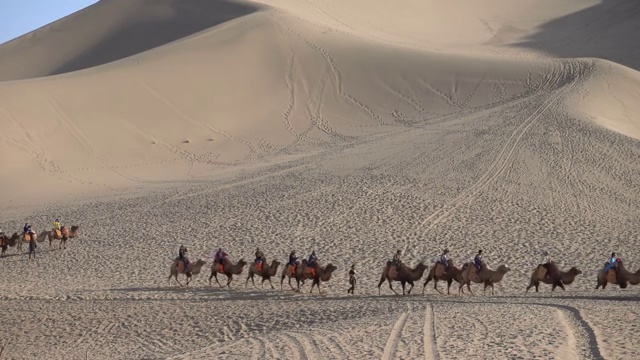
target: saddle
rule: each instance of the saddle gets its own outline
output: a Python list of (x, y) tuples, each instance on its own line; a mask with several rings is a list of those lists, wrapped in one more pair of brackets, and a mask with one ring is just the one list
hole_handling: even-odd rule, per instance
[(442, 276), (446, 274), (446, 267), (443, 263), (439, 262), (437, 262), (435, 266), (435, 276), (441, 277)]
[(32, 237), (32, 235), (28, 233), (27, 232), (24, 236), (24, 240), (27, 241), (31, 241)]
[(313, 267), (307, 267), (307, 268), (310, 272), (313, 277), (315, 277), (317, 273), (317, 270)]
[(62, 231), (58, 229), (55, 229), (55, 230), (57, 237), (61, 237), (62, 235)]
[(264, 265), (262, 261), (260, 261), (256, 263), (256, 268), (258, 271), (262, 271)]

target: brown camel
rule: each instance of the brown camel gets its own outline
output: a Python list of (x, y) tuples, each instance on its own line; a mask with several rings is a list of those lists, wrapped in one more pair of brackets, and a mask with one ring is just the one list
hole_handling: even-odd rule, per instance
[(459, 287), (459, 295), (461, 294), (465, 284), (471, 294), (474, 295), (470, 287), (471, 282), (484, 284), (484, 293), (486, 294), (487, 287), (491, 287), (491, 294), (494, 295), (494, 284), (501, 281), (506, 273), (510, 271), (509, 267), (505, 265), (501, 265), (495, 270), (488, 268), (484, 262), (481, 265), (481, 269), (479, 273), (476, 266), (472, 263), (466, 263), (461, 270), (462, 274), (462, 281)]
[[(264, 282), (268, 280), (273, 290), (274, 286), (272, 285), (271, 278), (276, 275), (278, 266), (281, 264), (278, 260), (272, 260), (271, 264), (265, 268), (263, 264), (263, 267), (261, 270), (257, 269), (257, 265), (254, 261), (249, 267), (248, 274), (246, 281), (245, 286), (246, 287), (250, 278), (255, 288), (256, 286), (254, 280), (254, 275), (258, 275), (258, 276), (262, 277), (262, 289), (264, 286)], [(262, 263), (266, 265), (266, 260)]]
[(0, 236), (0, 241), (1, 253), (0, 257), (4, 257), (9, 246), (13, 247), (20, 242), (19, 241), (20, 236), (18, 233), (14, 233), (10, 238), (6, 234), (2, 234), (2, 236)]
[(211, 267), (211, 273), (209, 281), (211, 287), (211, 279), (215, 277), (217, 283), (222, 287), (218, 280), (217, 275), (218, 273), (223, 274), (227, 276), (227, 287), (229, 287), (234, 275), (238, 275), (241, 274), (244, 267), (247, 263), (244, 259), (240, 259), (237, 264), (233, 264), (227, 259), (224, 265), (221, 270), (221, 264), (214, 262)]
[(574, 266), (567, 271), (560, 270), (556, 264), (552, 262), (545, 264), (540, 264), (534, 269), (530, 279), (530, 283), (527, 287), (525, 293), (527, 293), (534, 286), (537, 293), (541, 282), (543, 283), (552, 285), (552, 291), (554, 291), (556, 287), (560, 287), (563, 291), (565, 289), (564, 285), (569, 285), (574, 282), (576, 276), (583, 272)]
[(438, 293), (443, 294), (437, 287), (438, 281), (442, 280), (447, 282), (447, 294), (450, 295), (450, 286), (454, 280), (459, 283), (462, 282), (462, 277), (461, 270), (454, 265), (453, 260), (449, 259), (448, 262), (448, 270), (445, 274), (445, 269), (444, 265), (438, 262), (431, 268), (423, 285), (423, 289), (422, 294), (424, 294), (426, 286), (431, 280), (434, 280), (434, 288)]
[(199, 258), (195, 263), (191, 262), (185, 270), (185, 263), (180, 258), (176, 258), (173, 262), (170, 268), (170, 274), (168, 279), (169, 281), (169, 285), (171, 285), (171, 277), (175, 277), (176, 282), (181, 286), (182, 286), (178, 279), (178, 274), (184, 274), (186, 277), (186, 285), (188, 286), (191, 279), (193, 275), (197, 275), (201, 272), (202, 268), (207, 262)]
[(380, 295), (380, 288), (386, 279), (389, 284), (390, 289), (397, 295), (399, 294), (392, 288), (392, 281), (400, 281), (403, 291), (403, 295), (405, 295), (405, 286), (408, 282), (411, 286), (406, 294), (410, 294), (415, 282), (419, 280), (422, 276), (427, 267), (422, 261), (413, 269), (403, 264), (398, 267), (394, 266), (391, 261), (388, 261), (383, 271), (378, 285), (379, 293)]
[[(302, 273), (305, 279), (310, 279), (307, 275), (313, 275), (313, 281), (311, 284), (311, 290), (308, 291), (310, 295), (313, 291), (313, 287), (316, 286), (318, 287), (318, 293), (322, 295), (322, 290), (320, 290), (320, 282), (322, 281), (326, 282), (330, 280), (333, 272), (338, 268), (334, 265), (330, 263), (325, 266), (321, 266), (318, 263), (318, 268), (316, 269), (315, 274), (313, 274), (307, 270), (302, 270)], [(300, 290), (299, 286), (297, 290)]]
[(633, 273), (630, 272), (624, 268), (623, 261), (619, 259), (615, 267), (612, 269), (605, 270), (604, 268), (598, 272), (596, 289), (600, 288), (605, 289), (608, 283), (617, 284), (621, 289), (627, 288), (628, 284), (635, 285), (640, 284), (640, 269)]
[(60, 240), (59, 249), (63, 248), (66, 249), (66, 240), (77, 237), (78, 235), (79, 226), (74, 225), (69, 229), (65, 227), (61, 230), (57, 230), (53, 229), (48, 231), (45, 230), (41, 235), (42, 240), (44, 240), (44, 236), (48, 237), (50, 248), (51, 248), (53, 240)]
[[(304, 284), (304, 279), (299, 278), (298, 275), (299, 274), (298, 270), (301, 266), (302, 265), (298, 263), (297, 265), (286, 264), (284, 268), (283, 269), (281, 276), (281, 291), (283, 287), (283, 282), (286, 276), (288, 279), (288, 283), (292, 290), (297, 290), (292, 286), (291, 282), (291, 278), (295, 279), (298, 284)], [(305, 261), (306, 263), (306, 260), (302, 260)]]

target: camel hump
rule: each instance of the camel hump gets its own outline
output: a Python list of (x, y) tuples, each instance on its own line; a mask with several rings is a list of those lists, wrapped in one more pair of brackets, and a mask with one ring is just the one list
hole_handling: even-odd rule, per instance
[(544, 279), (544, 278), (547, 274), (547, 270), (544, 266), (540, 265), (538, 265), (534, 271), (534, 278), (538, 279), (539, 280)]
[(617, 283), (617, 279), (616, 272), (614, 269), (609, 269), (605, 274), (605, 278), (607, 281), (607, 282), (615, 284)]
[(445, 268), (443, 264), (439, 263), (437, 263), (434, 268), (434, 272), (435, 276), (439, 277), (444, 275), (445, 273)]

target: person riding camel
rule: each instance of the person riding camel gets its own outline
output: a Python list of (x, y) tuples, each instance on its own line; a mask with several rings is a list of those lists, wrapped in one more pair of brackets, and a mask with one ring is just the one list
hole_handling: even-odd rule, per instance
[(53, 226), (55, 230), (59, 230), (61, 229), (61, 225), (58, 219), (55, 219), (54, 223), (53, 221)]
[(397, 251), (394, 255), (391, 262), (394, 267), (398, 268), (400, 267), (402, 263), (401, 258), (401, 250), (397, 250)]
[(31, 227), (28, 223), (25, 223), (24, 227), (23, 228), (23, 234), (27, 234), (29, 231)]
[(222, 248), (219, 248), (215, 255), (215, 260), (214, 258), (215, 263), (218, 263), (221, 270), (219, 271), (222, 272), (223, 272), (224, 263), (228, 260), (228, 256), (227, 253), (222, 250)]
[(287, 264), (287, 266), (289, 266), (293, 267), (294, 270), (294, 272), (298, 264), (298, 258), (296, 255), (296, 254), (295, 250), (291, 252), (289, 256), (289, 260)]
[(185, 246), (181, 245), (179, 249), (179, 258), (182, 262), (183, 261), (185, 270), (185, 272), (190, 262), (186, 255), (188, 250), (187, 249)]
[(318, 264), (318, 260), (314, 249), (311, 254), (310, 253), (306, 266), (308, 267), (307, 268), (311, 269), (311, 273), (312, 273), (314, 277), (316, 274)]
[(614, 269), (617, 273), (617, 263), (622, 260), (616, 256), (615, 252), (613, 252), (609, 260), (605, 265), (605, 266), (604, 270), (607, 271), (611, 269)]
[(443, 265), (445, 269), (445, 274), (448, 270), (449, 262), (450, 259), (449, 254), (449, 250), (447, 249), (445, 249), (442, 254), (441, 254), (438, 262)]
[(257, 247), (255, 253), (255, 262), (259, 271), (261, 271), (263, 268), (265, 260), (265, 257), (263, 253), (260, 249), (261, 248)]
[(479, 250), (477, 254), (474, 258), (474, 265), (476, 266), (478, 274), (482, 269), (482, 265), (483, 261), (482, 258), (483, 250)]

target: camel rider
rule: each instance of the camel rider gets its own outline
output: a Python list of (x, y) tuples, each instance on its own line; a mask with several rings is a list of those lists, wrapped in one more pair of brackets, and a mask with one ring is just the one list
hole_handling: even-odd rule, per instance
[(28, 223), (25, 223), (24, 227), (23, 228), (23, 234), (25, 234), (29, 232), (31, 227)]
[(61, 230), (61, 225), (58, 219), (55, 219), (54, 223), (53, 221), (53, 226), (55, 230)]
[(294, 267), (298, 265), (298, 258), (296, 255), (295, 251), (292, 251), (289, 256), (289, 258), (288, 265)]
[(260, 249), (261, 248), (257, 248), (255, 252), (255, 262), (258, 263), (262, 263), (265, 261), (265, 257), (263, 253)]
[(448, 269), (449, 264), (448, 263), (450, 259), (449, 252), (448, 248), (447, 250), (446, 248), (440, 256), (439, 261), (440, 265), (441, 263), (445, 268), (445, 273)]
[(401, 258), (401, 250), (397, 250), (396, 254), (393, 256), (392, 261), (392, 265), (399, 268), (402, 263), (400, 256)]
[(186, 255), (187, 253), (187, 249), (185, 246), (181, 245), (179, 249), (179, 259), (183, 261), (185, 267), (185, 271), (189, 264), (189, 261)]
[(605, 271), (615, 268), (616, 263), (621, 260), (616, 256), (615, 252), (614, 251), (611, 255), (611, 257), (608, 262), (607, 262), (605, 267)]
[(317, 266), (317, 257), (315, 253), (315, 250), (313, 250), (308, 259), (307, 266), (307, 267), (316, 268)]
[(227, 253), (222, 250), (222, 248), (219, 248), (215, 255), (215, 260), (213, 260), (221, 265), (224, 265), (224, 263), (228, 256)]
[(474, 264), (479, 272), (481, 271), (482, 267), (482, 262), (483, 262), (482, 258), (483, 250), (479, 250), (477, 254), (474, 258)]
[(550, 257), (548, 251), (544, 250), (542, 250), (541, 255), (541, 259), (540, 263), (544, 265), (546, 265), (550, 264)]
[(257, 266), (258, 271), (259, 270), (262, 270), (264, 265), (265, 259), (265, 257), (263, 253), (260, 249), (261, 248), (257, 247), (255, 253), (255, 259), (254, 261)]

